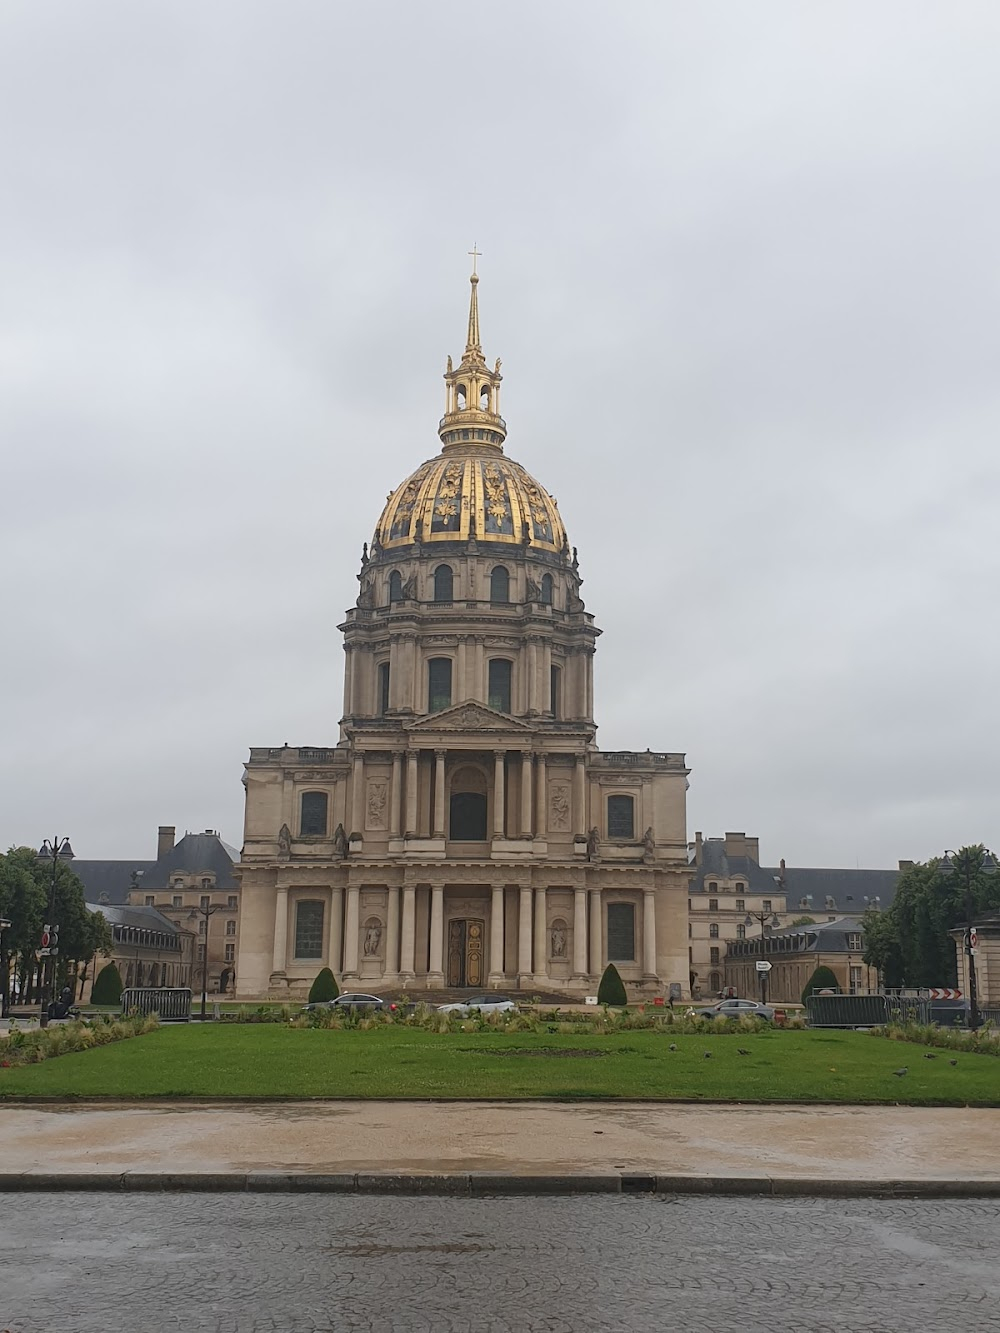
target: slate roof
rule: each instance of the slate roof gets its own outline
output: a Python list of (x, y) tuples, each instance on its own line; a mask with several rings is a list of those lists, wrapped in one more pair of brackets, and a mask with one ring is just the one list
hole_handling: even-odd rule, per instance
[[(880, 898), (879, 909), (884, 910), (892, 903), (900, 870), (813, 868), (780, 867), (766, 870), (770, 877), (783, 877), (786, 897), (786, 911), (813, 915), (818, 913), (861, 914), (869, 905), (866, 899)], [(813, 900), (808, 907), (800, 906), (801, 900), (811, 895)], [(833, 901), (827, 906), (827, 898)]]
[[(217, 889), (236, 889), (237, 883), (232, 873), (232, 866), (239, 858), (239, 852), (224, 842), (216, 833), (186, 833), (160, 860), (99, 860), (73, 859), (70, 866), (83, 883), (86, 898), (96, 903), (105, 894), (110, 904), (124, 904), (131, 889), (148, 892), (168, 888), (171, 873), (179, 872), (188, 875), (213, 875)], [(137, 885), (133, 886), (132, 875), (135, 870), (142, 873)]]
[(137, 870), (147, 873), (156, 865), (155, 861), (129, 860), (85, 860), (73, 858), (70, 867), (83, 883), (86, 900), (97, 903), (103, 893), (111, 904), (123, 904), (132, 886), (132, 871)]
[(859, 915), (843, 916), (834, 921), (818, 922), (813, 926), (779, 928), (769, 932), (768, 938), (773, 939), (799, 935), (803, 935), (806, 941), (802, 952), (848, 952), (847, 935), (852, 934), (862, 934), (861, 916)]
[(158, 910), (152, 907), (123, 906), (87, 902), (88, 910), (101, 913), (112, 926), (126, 926), (176, 935), (181, 934), (181, 928)]
[(752, 858), (745, 856), (730, 856), (726, 853), (724, 839), (710, 838), (702, 842), (702, 863), (699, 867), (691, 866), (691, 887), (693, 892), (704, 892), (708, 881), (715, 877), (730, 877), (739, 875), (746, 879), (749, 893), (775, 896), (780, 892), (775, 871), (762, 868)]

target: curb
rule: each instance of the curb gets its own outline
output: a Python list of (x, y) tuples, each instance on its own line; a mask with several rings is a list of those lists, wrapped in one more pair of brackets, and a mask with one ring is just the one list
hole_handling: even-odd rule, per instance
[(916, 1180), (864, 1179), (814, 1179), (763, 1175), (729, 1177), (630, 1173), (543, 1175), (479, 1172), (450, 1174), (259, 1172), (167, 1173), (131, 1172), (48, 1172), (0, 1173), (0, 1193), (80, 1192), (319, 1193), (469, 1197), (620, 1194), (747, 1196), (777, 1198), (812, 1197), (851, 1198), (1000, 1198), (1000, 1179), (938, 1179)]

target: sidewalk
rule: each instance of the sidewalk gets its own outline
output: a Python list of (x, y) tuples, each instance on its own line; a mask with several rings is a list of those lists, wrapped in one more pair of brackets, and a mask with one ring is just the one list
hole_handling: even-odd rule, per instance
[[(266, 1188), (281, 1188), (279, 1177), (296, 1178), (288, 1188), (359, 1188), (358, 1178), (436, 1177), (444, 1192), (468, 1192), (478, 1174), (512, 1188), (575, 1180), (579, 1188), (655, 1188), (627, 1181), (660, 1179), (659, 1188), (771, 1193), (1000, 1192), (1000, 1109), (804, 1106), (779, 1108), (632, 1103), (557, 1104), (350, 1102), (223, 1105), (119, 1104), (0, 1107), (0, 1189), (72, 1186), (74, 1176), (83, 1188)], [(264, 1172), (265, 1184), (246, 1183)]]

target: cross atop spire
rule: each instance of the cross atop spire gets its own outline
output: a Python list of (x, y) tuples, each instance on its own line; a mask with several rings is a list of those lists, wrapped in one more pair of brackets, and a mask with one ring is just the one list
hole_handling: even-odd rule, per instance
[(473, 276), (476, 276), (477, 270), (477, 261), (478, 257), (481, 257), (482, 252), (479, 252), (476, 246), (476, 242), (474, 242), (473, 248), (470, 252), (466, 252), (473, 258)]
[(487, 367), (481, 345), (478, 300), (478, 275), (475, 264), (481, 255), (475, 243), (468, 253), (473, 259), (473, 272), (470, 278), (471, 289), (466, 347), (460, 364), (455, 368), (449, 356), (446, 374), (447, 394), (445, 415), (439, 424), (439, 431), (444, 447), (476, 441), (480, 448), (501, 449), (506, 431), (505, 424), (499, 414), (500, 360), (491, 372)]

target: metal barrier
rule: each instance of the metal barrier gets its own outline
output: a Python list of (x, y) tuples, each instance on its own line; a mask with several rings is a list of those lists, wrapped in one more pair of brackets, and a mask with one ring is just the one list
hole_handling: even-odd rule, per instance
[(890, 1023), (936, 1024), (940, 1026), (965, 1026), (968, 1018), (968, 1009), (964, 1002), (935, 1002), (921, 996), (879, 993), (852, 995), (838, 994), (814, 994), (806, 998), (807, 1019), (810, 1027), (859, 1027), (880, 1026)]
[(164, 1021), (189, 1021), (191, 1013), (192, 993), (191, 988), (131, 988), (122, 991), (121, 1003), (123, 1015), (136, 1010), (143, 1014), (156, 1014)]

